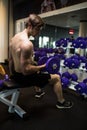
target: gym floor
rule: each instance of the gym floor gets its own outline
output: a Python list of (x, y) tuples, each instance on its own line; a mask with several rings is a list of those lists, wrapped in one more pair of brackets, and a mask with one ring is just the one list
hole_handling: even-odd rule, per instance
[(80, 97), (79, 95), (72, 91), (68, 89), (64, 90), (64, 97), (69, 100), (72, 100), (74, 104), (72, 108), (68, 109), (57, 109), (55, 105), (56, 103), (56, 97), (53, 91), (53, 88), (48, 86), (47, 85), (44, 89), (46, 93), (41, 99), (36, 99), (34, 96), (35, 92), (33, 88), (34, 87), (27, 88), (23, 88), (20, 90), (20, 94), (18, 102), (19, 106), (23, 108), (26, 112), (27, 110), (27, 116), (25, 119), (21, 119), (17, 114), (12, 114), (8, 113), (8, 107), (2, 103), (0, 101), (0, 130), (38, 130), (83, 130), (87, 129), (87, 101)]

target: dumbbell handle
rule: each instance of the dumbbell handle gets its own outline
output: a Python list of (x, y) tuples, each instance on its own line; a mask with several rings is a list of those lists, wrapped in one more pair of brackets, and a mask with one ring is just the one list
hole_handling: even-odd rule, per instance
[(46, 64), (41, 65), (37, 66), (39, 69), (39, 71), (43, 70), (46, 66)]

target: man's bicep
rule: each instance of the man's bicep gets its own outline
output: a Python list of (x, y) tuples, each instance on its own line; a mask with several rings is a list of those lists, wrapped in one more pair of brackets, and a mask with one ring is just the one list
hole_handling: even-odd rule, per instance
[(20, 60), (22, 68), (23, 66), (29, 64), (30, 60), (30, 55), (29, 50), (24, 49), (24, 50), (21, 51)]

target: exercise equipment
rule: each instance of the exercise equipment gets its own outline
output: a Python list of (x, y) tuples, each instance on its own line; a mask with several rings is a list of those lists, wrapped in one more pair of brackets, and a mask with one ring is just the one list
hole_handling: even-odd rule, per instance
[(46, 50), (45, 52), (45, 48), (44, 50), (42, 49), (40, 50), (38, 50), (34, 52), (34, 60), (36, 61), (40, 60), (38, 59), (40, 58), (47, 55)]
[(77, 48), (79, 48), (80, 47), (79, 42), (78, 40), (73, 40), (72, 43), (72, 47)]
[(78, 76), (74, 73), (70, 74), (67, 70), (66, 72), (62, 73), (62, 77), (66, 77), (67, 78), (71, 81), (73, 81), (77, 82), (78, 80)]
[[(8, 110), (9, 113), (15, 113), (15, 112), (22, 118), (24, 118), (26, 116), (26, 112), (20, 107), (17, 105), (18, 100), (20, 93), (20, 89), (19, 89), (21, 86), (13, 81), (9, 80), (11, 81), (4, 81), (3, 84), (3, 88), (1, 92), (0, 90), (0, 101), (9, 107)], [(8, 98), (8, 96), (11, 96), (11, 99)]]
[(85, 49), (87, 46), (87, 42), (86, 41), (82, 39), (83, 40), (79, 41), (79, 44), (81, 49)]
[(71, 77), (71, 81), (73, 81), (77, 82), (78, 80), (78, 76), (74, 73), (73, 73), (69, 76)]
[(70, 58), (66, 58), (64, 61), (64, 65), (67, 67), (72, 68), (72, 59)]
[(57, 47), (60, 47), (61, 45), (60, 40), (57, 40), (55, 43), (56, 48)]
[(43, 57), (39, 59), (38, 64), (39, 65), (46, 64), (46, 68), (42, 71), (46, 71), (51, 74), (57, 74), (60, 68), (60, 59), (57, 57), (49, 57), (51, 58), (45, 57)]
[(63, 47), (67, 47), (67, 40), (63, 38), (61, 38), (61, 39), (56, 41), (55, 43), (56, 47), (61, 47), (59, 46)]
[(9, 80), (9, 76), (6, 74), (3, 80), (2, 78), (0, 81), (0, 88), (4, 87), (3, 86), (4, 81), (8, 81)]
[(76, 40), (81, 41), (84, 39), (83, 37), (79, 36), (79, 38), (78, 36)]
[(87, 85), (87, 78), (82, 80), (84, 81), (83, 82)]
[(62, 87), (65, 88), (69, 87), (70, 82), (68, 78), (64, 77), (61, 77), (61, 79)]
[(79, 60), (81, 63), (86, 63), (87, 62), (87, 58), (85, 56), (81, 56), (80, 55)]
[(80, 61), (77, 59), (72, 59), (71, 62), (72, 62), (71, 65), (72, 68), (79, 68), (80, 64)]
[(75, 68), (79, 68), (80, 64), (80, 61), (76, 58), (69, 57), (71, 58), (67, 58), (64, 60), (64, 64), (65, 66), (71, 68), (69, 69)]
[(63, 39), (60, 39), (60, 43), (62, 47), (67, 47), (67, 40)]
[(46, 56), (44, 56), (40, 58), (38, 62), (38, 65), (42, 65), (46, 63), (48, 59), (48, 57)]
[[(18, 89), (22, 87), (22, 86), (14, 81), (10, 79), (9, 78), (8, 74), (6, 74), (6, 72), (2, 65), (0, 65), (0, 74), (4, 76), (4, 79), (1, 79), (0, 82), (0, 101), (9, 107), (8, 110), (9, 113), (15, 113), (15, 112), (22, 118), (24, 118), (26, 116), (26, 112), (20, 107), (17, 105), (17, 103), (20, 93), (20, 89)], [(10, 99), (8, 98), (10, 95), (11, 98)]]
[(78, 83), (76, 86), (75, 84), (75, 88), (77, 92), (78, 93), (82, 95), (83, 94), (87, 94), (87, 85), (83, 82)]
[(57, 74), (60, 68), (60, 62), (59, 58), (55, 57), (52, 57), (48, 59), (46, 63), (46, 69), (48, 73), (53, 74)]
[(63, 73), (62, 72), (62, 77), (66, 77), (66, 78), (70, 79), (71, 77), (70, 73), (67, 71)]

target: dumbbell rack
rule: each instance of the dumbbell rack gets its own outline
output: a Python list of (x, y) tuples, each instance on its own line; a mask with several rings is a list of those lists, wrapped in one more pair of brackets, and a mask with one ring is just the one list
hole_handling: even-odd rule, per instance
[[(64, 60), (61, 60), (60, 64), (60, 68), (59, 72), (62, 73), (68, 71), (70, 73), (76, 73), (78, 77), (78, 81), (76, 82), (74, 81), (70, 81), (70, 85), (67, 87), (70, 89), (76, 91), (75, 86), (76, 85), (80, 82), (82, 82), (84, 78), (85, 79), (87, 76), (87, 72), (86, 68), (83, 68), (84, 64), (84, 63), (81, 64), (79, 68), (74, 69), (70, 69), (64, 65)], [(87, 98), (87, 95), (85, 94), (82, 95), (86, 98)]]

